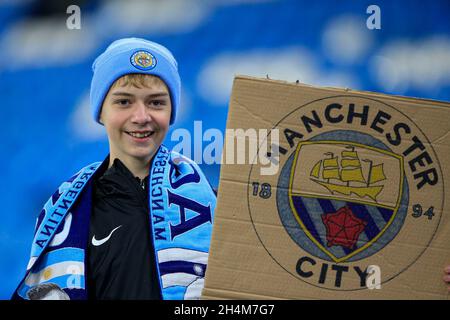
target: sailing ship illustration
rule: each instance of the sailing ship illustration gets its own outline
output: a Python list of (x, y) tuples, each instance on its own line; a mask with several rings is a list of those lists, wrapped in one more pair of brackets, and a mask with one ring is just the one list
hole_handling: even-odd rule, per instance
[[(347, 150), (341, 151), (340, 166), (338, 157), (331, 152), (323, 154), (330, 157), (318, 161), (311, 170), (310, 175), (310, 179), (328, 189), (333, 195), (335, 192), (349, 196), (353, 193), (362, 198), (367, 196), (376, 201), (376, 198), (385, 185), (373, 185), (386, 179), (383, 169), (383, 164), (373, 164), (373, 160), (365, 159), (361, 160), (369, 163), (369, 170), (367, 180), (364, 177), (360, 159), (353, 146), (346, 146)], [(332, 183), (336, 181), (341, 183)]]

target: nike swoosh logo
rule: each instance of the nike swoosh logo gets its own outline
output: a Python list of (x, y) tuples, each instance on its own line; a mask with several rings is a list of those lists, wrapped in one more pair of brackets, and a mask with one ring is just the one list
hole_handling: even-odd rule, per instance
[(95, 235), (93, 236), (92, 241), (92, 245), (97, 246), (99, 246), (103, 244), (108, 241), (114, 232), (122, 226), (121, 224), (120, 226), (119, 226), (112, 230), (110, 234), (105, 238), (98, 240), (95, 239)]

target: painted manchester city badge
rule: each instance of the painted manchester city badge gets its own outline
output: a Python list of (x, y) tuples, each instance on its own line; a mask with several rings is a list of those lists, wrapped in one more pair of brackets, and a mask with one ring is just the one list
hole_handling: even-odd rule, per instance
[[(365, 289), (368, 266), (379, 266), (382, 271), (382, 283), (387, 283), (401, 274), (417, 262), (429, 246), (439, 225), (443, 208), (444, 192), (442, 173), (438, 159), (429, 140), (412, 119), (392, 106), (375, 99), (353, 95), (340, 95), (316, 100), (298, 107), (277, 122), (267, 137), (268, 142), (273, 131), (278, 130), (280, 141), (277, 148), (279, 171), (277, 175), (262, 175), (258, 163), (253, 164), (248, 179), (248, 207), (252, 223), (259, 240), (267, 252), (278, 265), (297, 279), (313, 286), (331, 290), (344, 290), (351, 291)], [(433, 188), (433, 198), (426, 195), (425, 189)], [(273, 235), (275, 229), (284, 231), (275, 239)]]

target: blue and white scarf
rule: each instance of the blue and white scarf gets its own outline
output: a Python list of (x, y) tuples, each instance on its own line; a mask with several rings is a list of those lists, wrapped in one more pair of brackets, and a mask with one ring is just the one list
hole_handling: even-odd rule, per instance
[[(203, 173), (195, 162), (175, 152), (171, 152), (166, 147), (161, 146), (154, 158), (149, 179), (151, 234), (153, 238), (158, 276), (163, 299), (199, 299), (204, 284), (216, 197), (214, 192)], [(56, 290), (51, 297), (65, 299), (87, 299), (86, 270), (87, 258), (86, 251), (88, 240), (92, 193), (92, 178), (102, 163), (98, 162), (85, 167), (67, 181), (63, 183), (47, 202), (39, 215), (31, 250), (31, 255), (25, 276), (14, 293), (12, 299), (26, 299), (39, 297), (39, 288), (47, 286)]]

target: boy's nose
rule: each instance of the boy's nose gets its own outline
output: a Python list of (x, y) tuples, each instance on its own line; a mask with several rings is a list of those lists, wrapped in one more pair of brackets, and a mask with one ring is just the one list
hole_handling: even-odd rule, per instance
[(140, 101), (138, 101), (133, 109), (132, 122), (140, 124), (150, 122), (152, 119), (144, 103)]

